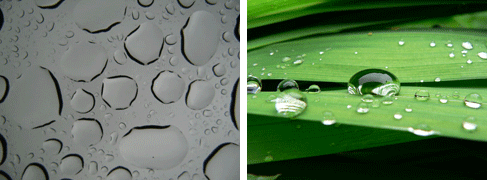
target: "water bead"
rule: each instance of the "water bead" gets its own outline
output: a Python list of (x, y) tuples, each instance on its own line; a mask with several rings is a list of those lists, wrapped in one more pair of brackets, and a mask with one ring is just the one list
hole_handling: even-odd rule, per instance
[(384, 96), (389, 96), (398, 94), (400, 90), (400, 83), (395, 75), (387, 71), (379, 69), (367, 69), (356, 73), (356, 74), (351, 77), (348, 83), (348, 92), (351, 94), (360, 94), (358, 95), (370, 94)]
[(256, 94), (260, 92), (262, 87), (262, 84), (260, 79), (254, 76), (249, 76), (247, 79), (247, 93), (250, 94)]
[(472, 94), (469, 94), (465, 97), (464, 102), (466, 106), (472, 108), (477, 109), (481, 107), (482, 103), (482, 97), (478, 94), (474, 93), (470, 93)]
[(294, 80), (290, 79), (285, 79), (283, 80), (278, 84), (277, 89), (279, 92), (282, 92), (289, 89), (299, 89), (298, 83)]
[(323, 117), (322, 124), (327, 125), (332, 125), (336, 123), (336, 121), (335, 117), (332, 112), (328, 111), (324, 111), (326, 112), (323, 112)]
[(367, 103), (362, 102), (358, 104), (357, 107), (357, 113), (362, 114), (364, 114), (368, 112), (369, 111), (369, 107)]
[(318, 85), (312, 84), (314, 85), (309, 86), (308, 90), (307, 88), (306, 91), (309, 93), (320, 93), (321, 91), (320, 87)]
[(362, 101), (368, 103), (370, 103), (374, 101), (374, 99), (373, 95), (369, 94), (365, 94), (367, 95), (362, 96)]
[(305, 95), (300, 91), (297, 89), (291, 88), (293, 89), (288, 89), (280, 93), (276, 99), (275, 99), (271, 101), (275, 102), (275, 107), (278, 113), (283, 116), (291, 118), (291, 117), (295, 117), (302, 113), (306, 108), (307, 106), (307, 99)]

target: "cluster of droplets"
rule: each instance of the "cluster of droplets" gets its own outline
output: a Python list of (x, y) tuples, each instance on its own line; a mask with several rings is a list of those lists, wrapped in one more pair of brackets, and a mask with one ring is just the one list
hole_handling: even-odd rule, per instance
[[(65, 1), (59, 0), (36, 0), (32, 3), (21, 1), (0, 1), (2, 25), (0, 29), (0, 166), (0, 179), (80, 179), (131, 179), (138, 176), (169, 179), (201, 179), (206, 176), (211, 179), (234, 179), (238, 176), (239, 148), (238, 121), (239, 101), (238, 97), (239, 39), (239, 0), (214, 1), (178, 0), (174, 2), (160, 2), (152, 0), (138, 0), (135, 4), (108, 0), (101, 2), (82, 0), (73, 4), (72, 12), (67, 12)], [(196, 129), (205, 133), (185, 134), (186, 129)], [(25, 143), (14, 143), (15, 139), (25, 139)], [(203, 114), (201, 118), (194, 114)], [(206, 133), (208, 129), (213, 133)]]

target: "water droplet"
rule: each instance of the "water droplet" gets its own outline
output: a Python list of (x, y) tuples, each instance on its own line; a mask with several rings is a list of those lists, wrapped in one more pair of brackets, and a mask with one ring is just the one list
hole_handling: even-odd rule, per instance
[[(210, 155), (205, 161), (206, 162), (203, 168), (205, 169), (205, 174), (208, 179), (239, 179), (240, 175), (239, 154), (240, 149), (238, 145), (231, 143), (227, 144), (221, 145), (212, 152), (213, 156)], [(196, 176), (193, 176), (193, 180), (194, 178)]]
[(384, 70), (378, 69), (367, 69), (357, 73), (351, 77), (348, 83), (348, 92), (351, 94), (361, 94), (359, 95), (368, 94), (372, 94), (384, 96), (388, 96), (397, 94), (400, 90), (400, 83), (396, 76), (389, 72)]
[(468, 42), (463, 42), (462, 45), (462, 47), (469, 50), (473, 49), (473, 47), (471, 43), (467, 41)]
[(323, 117), (322, 124), (327, 125), (331, 125), (336, 123), (336, 119), (333, 113), (329, 111), (325, 111), (324, 113), (323, 111)]
[(374, 108), (376, 108), (380, 107), (380, 103), (381, 103), (379, 99), (375, 99), (372, 101), (372, 105), (370, 105)]
[(73, 140), (74, 142), (83, 146), (86, 147), (97, 144), (102, 138), (102, 129), (101, 125), (97, 120), (93, 119), (79, 119), (73, 123), (73, 126), (71, 132), (73, 136)]
[(438, 77), (433, 80), (436, 82), (440, 82), (442, 80)]
[(300, 91), (297, 89), (287, 89), (279, 94), (279, 96), (271, 102), (275, 102), (275, 107), (278, 113), (286, 117), (295, 117), (302, 113), (306, 108), (307, 106), (307, 99), (305, 95)]
[(295, 80), (289, 79), (285, 79), (283, 80), (278, 84), (277, 89), (280, 92), (282, 92), (289, 89), (295, 89), (299, 90), (299, 88), (298, 84)]
[(70, 154), (66, 156), (61, 160), (60, 167), (61, 172), (62, 172), (67, 175), (75, 175), (82, 171), (83, 167), (84, 167), (83, 162), (83, 158), (80, 156), (76, 154)]
[(165, 104), (169, 104), (175, 102), (181, 98), (184, 92), (186, 86), (184, 80), (177, 74), (170, 71), (163, 71), (160, 73), (154, 78), (152, 86), (152, 92), (155, 97), (161, 102)]
[(112, 77), (108, 77), (103, 80), (102, 89), (102, 97), (109, 107), (113, 108), (117, 110), (122, 110), (128, 108), (136, 98), (138, 91), (138, 87), (135, 81), (131, 78), (127, 76), (116, 76)]
[(186, 98), (186, 105), (191, 109), (195, 110), (199, 110), (204, 108), (210, 104), (213, 100), (215, 96), (215, 90), (212, 85), (208, 82), (207, 81), (197, 80), (198, 81), (193, 81), (190, 85)]
[[(188, 61), (192, 64), (197, 66), (201, 66), (207, 63), (210, 59), (215, 53), (217, 49), (219, 41), (219, 31), (220, 33), (218, 22), (214, 15), (206, 11), (195, 11), (190, 17), (185, 27), (182, 31), (183, 39), (183, 52)], [(179, 0), (180, 3), (183, 0)]]
[(311, 84), (307, 90), (306, 88), (306, 92), (311, 93), (320, 93), (321, 91), (320, 87), (318, 85), (314, 85), (314, 83), (312, 86)]
[(436, 44), (433, 40), (430, 44), (430, 47), (435, 47), (436, 45)]
[(91, 43), (83, 41), (79, 43), (72, 44), (68, 49), (62, 56), (60, 61), (60, 66), (63, 72), (71, 79), (75, 81), (79, 81), (88, 82), (94, 79), (97, 75), (101, 74), (107, 63), (108, 57), (105, 50), (101, 45)]
[(405, 111), (408, 112), (412, 112), (413, 110), (411, 105), (407, 105), (405, 108)]
[(120, 153), (125, 160), (136, 166), (141, 168), (162, 169), (169, 169), (181, 163), (184, 159), (189, 149), (187, 140), (181, 131), (176, 126), (156, 126), (153, 125), (149, 126), (135, 127), (126, 135), (120, 140), (119, 145)]
[(367, 95), (363, 95), (361, 100), (364, 102), (369, 103), (373, 102), (374, 100), (374, 96), (370, 94), (365, 94)]
[(472, 108), (477, 109), (481, 107), (482, 103), (482, 97), (480, 95), (475, 93), (470, 93), (472, 94), (468, 94), (464, 99), (464, 102), (466, 106)]
[(453, 47), (453, 44), (451, 43), (447, 43), (446, 46), (449, 47)]
[(398, 120), (402, 119), (403, 116), (399, 113), (395, 113), (394, 116), (395, 119)]
[(416, 125), (412, 127), (410, 127), (409, 126), (408, 131), (413, 133), (419, 136), (429, 136), (435, 134), (436, 132), (431, 129), (428, 125), (424, 124), (418, 124), (420, 125)]
[(487, 59), (487, 53), (485, 52), (480, 52), (479, 51), (478, 56), (483, 59)]
[(114, 53), (114, 59), (118, 64), (122, 65), (126, 63), (127, 61), (127, 55), (121, 50), (116, 50)]
[(22, 180), (48, 180), (49, 178), (47, 174), (47, 169), (46, 171), (45, 167), (38, 163), (30, 163), (25, 169), (22, 175)]
[(148, 7), (152, 5), (154, 1), (155, 0), (138, 0), (138, 4), (142, 6), (143, 7)]
[(401, 41), (398, 42), (398, 44), (402, 46), (402, 44), (403, 46), (405, 42), (401, 40)]
[(163, 47), (164, 37), (162, 30), (155, 24), (151, 22), (145, 22), (140, 25), (137, 29), (126, 38), (125, 43), (125, 47), (129, 56), (136, 62), (142, 65), (147, 65), (154, 62), (159, 58), (161, 51)]
[(119, 122), (119, 127), (122, 131), (123, 130), (126, 128), (126, 124), (122, 122), (120, 124)]
[(448, 97), (445, 95), (443, 95), (443, 97), (442, 95), (440, 99), (439, 97), (439, 102), (443, 103), (447, 103), (448, 101)]
[(415, 98), (420, 101), (425, 101), (429, 99), (430, 97), (429, 91), (427, 90), (418, 90), (415, 94)]
[(450, 58), (453, 58), (455, 55), (452, 51), (449, 55)]
[(369, 107), (367, 103), (362, 102), (358, 104), (357, 107), (357, 113), (362, 114), (364, 114), (368, 112), (369, 111)]
[(453, 98), (458, 99), (460, 97), (460, 93), (458, 91), (454, 91), (452, 95)]
[(467, 64), (472, 64), (472, 60), (468, 59), (467, 62)]
[(98, 163), (94, 161), (91, 161), (88, 167), (89, 171), (89, 173), (93, 175), (97, 173), (98, 171)]
[(301, 59), (299, 59), (293, 62), (294, 65), (299, 65), (303, 63), (305, 61)]
[(475, 124), (476, 120), (474, 117), (470, 116), (471, 117), (467, 117), (462, 123), (462, 126), (465, 131), (470, 132), (474, 132), (477, 128), (477, 124)]
[(70, 103), (72, 108), (78, 112), (81, 113), (86, 113), (92, 110), (94, 106), (95, 100), (93, 95), (85, 90), (80, 88), (78, 88), (73, 95), (73, 96)]
[(387, 105), (389, 105), (393, 104), (393, 98), (390, 96), (386, 96), (382, 98), (382, 104)]
[(56, 139), (50, 139), (43, 142), (43, 149), (48, 152), (48, 153), (53, 155), (58, 154), (59, 154), (62, 148), (62, 144), (60, 140)]
[(264, 160), (266, 162), (274, 161), (273, 160), (274, 158), (270, 155), (269, 155), (265, 157)]
[(285, 57), (282, 59), (282, 63), (283, 61), (284, 63), (290, 61), (292, 59), (289, 57)]

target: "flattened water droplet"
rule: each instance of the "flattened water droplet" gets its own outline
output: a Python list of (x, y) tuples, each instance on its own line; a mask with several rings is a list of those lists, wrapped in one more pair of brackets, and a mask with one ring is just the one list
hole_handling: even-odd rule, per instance
[[(87, 30), (88, 32), (93, 33), (104, 31), (108, 31), (109, 29), (123, 20), (126, 6), (125, 3), (121, 3), (117, 0), (106, 0), (98, 2), (97, 0), (81, 0), (75, 7), (73, 11), (73, 17), (75, 22), (77, 26), (81, 29)], [(86, 11), (89, 10), (89, 13)]]
[(164, 42), (164, 36), (162, 30), (155, 24), (151, 22), (144, 22), (126, 38), (125, 44), (125, 48), (130, 58), (142, 65), (147, 65), (156, 61), (159, 57), (162, 51), (163, 46)]
[(212, 85), (208, 82), (207, 81), (197, 80), (198, 81), (193, 81), (190, 85), (186, 98), (186, 105), (191, 109), (195, 110), (199, 110), (204, 108), (210, 104), (213, 100), (215, 95), (215, 90)]
[(310, 85), (308, 89), (306, 89), (306, 92), (311, 93), (320, 93), (321, 91), (320, 87), (318, 85), (312, 84), (314, 85)]
[(367, 103), (361, 102), (357, 105), (357, 113), (361, 114), (365, 114), (369, 111), (369, 107)]
[(101, 74), (107, 63), (108, 57), (104, 48), (100, 45), (94, 44), (84, 41), (83, 42), (72, 44), (61, 58), (60, 63), (61, 70), (71, 79), (75, 81), (81, 81), (88, 82), (94, 79), (97, 75)]
[(289, 89), (295, 89), (299, 90), (299, 88), (298, 84), (295, 80), (289, 79), (285, 79), (283, 80), (278, 84), (277, 88), (278, 92), (282, 92)]
[(215, 53), (217, 49), (219, 41), (219, 35), (218, 22), (214, 15), (206, 11), (195, 11), (190, 17), (188, 21), (186, 26), (182, 29), (183, 39), (183, 51), (185, 56), (190, 63), (197, 66), (201, 66), (207, 63), (210, 59)]
[(412, 127), (410, 127), (409, 126), (408, 131), (414, 133), (415, 135), (422, 136), (429, 136), (437, 133), (431, 129), (432, 128), (425, 124), (418, 124), (420, 125), (416, 125)]
[(348, 92), (351, 94), (357, 94), (361, 95), (368, 94), (373, 94), (383, 96), (388, 96), (398, 94), (400, 90), (400, 83), (396, 76), (389, 72), (384, 70), (378, 69), (367, 69), (356, 73), (356, 74), (351, 77), (348, 83)]
[(160, 73), (159, 73), (153, 81), (152, 86), (152, 92), (155, 97), (160, 101), (165, 104), (173, 103), (179, 100), (183, 94), (186, 86), (184, 81), (179, 75), (174, 73), (170, 71), (164, 71)]
[(86, 113), (92, 110), (94, 106), (95, 101), (94, 96), (90, 93), (80, 88), (78, 88), (75, 92), (72, 98), (70, 103), (72, 108), (78, 112), (82, 113)]
[(468, 94), (464, 99), (464, 102), (466, 106), (472, 108), (477, 109), (481, 107), (482, 103), (482, 97), (480, 95), (475, 93), (470, 93), (472, 94)]
[(137, 95), (138, 91), (138, 86), (135, 81), (131, 78), (127, 76), (115, 76), (113, 77), (108, 77), (103, 80), (102, 89), (102, 97), (109, 107), (113, 108), (117, 110), (122, 110), (128, 108), (135, 99)]
[(279, 96), (271, 102), (275, 102), (275, 107), (276, 109), (279, 114), (289, 118), (298, 116), (300, 114), (306, 109), (307, 105), (307, 99), (305, 95), (300, 91), (297, 89), (287, 89), (279, 94)]
[(181, 131), (176, 126), (158, 126), (150, 125), (152, 126), (135, 127), (121, 139), (119, 145), (120, 153), (125, 160), (136, 166), (141, 168), (162, 169), (170, 169), (181, 163), (185, 157), (189, 149), (187, 140)]
[(213, 155), (206, 158), (204, 166), (204, 172), (206, 176), (210, 179), (239, 179), (240, 175), (240, 170), (239, 159), (240, 155), (239, 146), (234, 144), (223, 144), (218, 147), (213, 151)]
[(467, 41), (468, 42), (463, 42), (462, 45), (462, 47), (469, 50), (473, 49), (473, 47), (471, 43)]
[(43, 149), (49, 154), (55, 155), (60, 153), (62, 148), (62, 144), (60, 140), (56, 139), (50, 139), (43, 142)]
[(71, 132), (73, 136), (73, 140), (74, 142), (83, 146), (86, 147), (97, 144), (102, 138), (102, 129), (101, 125), (97, 120), (93, 119), (79, 119), (73, 123), (73, 128), (72, 126)]
[(22, 175), (22, 180), (48, 180), (49, 178), (47, 171), (45, 168), (45, 167), (38, 163), (30, 163), (25, 169)]
[(62, 173), (68, 175), (73, 175), (78, 174), (82, 170), (84, 166), (83, 159), (82, 157), (76, 154), (69, 154), (62, 159), (59, 167)]

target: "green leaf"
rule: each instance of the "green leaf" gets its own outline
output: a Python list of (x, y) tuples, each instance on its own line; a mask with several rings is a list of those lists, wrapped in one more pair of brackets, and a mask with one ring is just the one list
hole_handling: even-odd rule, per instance
[(279, 174), (272, 176), (260, 176), (251, 174), (247, 174), (247, 180), (274, 180), (276, 179), (281, 175)]

